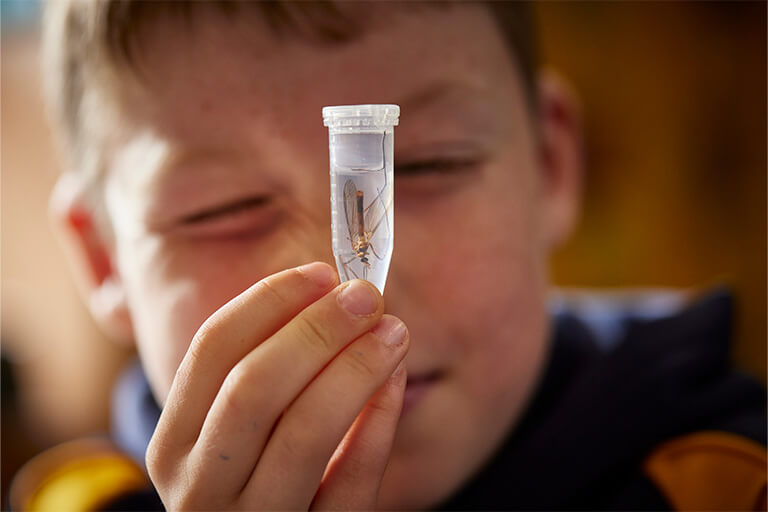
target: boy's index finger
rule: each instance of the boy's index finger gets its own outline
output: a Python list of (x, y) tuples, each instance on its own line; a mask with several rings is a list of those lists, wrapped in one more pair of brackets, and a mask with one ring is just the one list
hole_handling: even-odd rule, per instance
[(228, 373), (237, 362), (263, 341), (276, 332), (300, 312), (333, 289), (338, 282), (338, 277), (334, 269), (325, 263), (317, 262), (280, 272), (263, 279), (224, 305), (205, 321), (194, 337), (191, 344), (174, 377), (156, 432), (162, 436), (164, 429), (168, 429), (169, 436), (164, 441), (164, 446), (172, 438), (173, 444), (179, 446), (194, 440), (198, 434), (209, 408)]
[[(195, 335), (182, 362), (182, 367), (188, 359), (215, 358), (222, 349), (219, 340), (228, 339), (232, 343), (243, 340), (260, 342), (270, 336), (302, 310), (328, 292), (336, 285), (338, 280), (336, 272), (327, 264), (319, 262), (309, 264), (280, 272), (264, 278), (214, 312), (203, 324)], [(233, 362), (232, 366), (249, 351), (256, 346), (252, 345)]]

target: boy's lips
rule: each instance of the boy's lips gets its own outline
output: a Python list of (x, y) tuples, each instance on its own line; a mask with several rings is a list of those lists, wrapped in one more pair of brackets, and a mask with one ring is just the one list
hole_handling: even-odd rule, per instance
[(410, 374), (408, 375), (406, 389), (404, 395), (401, 417), (405, 415), (417, 405), (421, 401), (424, 396), (442, 376), (442, 372), (434, 371), (435, 372), (423, 373), (411, 376)]

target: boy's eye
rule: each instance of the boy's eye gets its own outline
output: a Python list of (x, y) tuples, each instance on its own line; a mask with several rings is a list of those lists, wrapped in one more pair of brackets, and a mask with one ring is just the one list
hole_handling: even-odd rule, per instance
[(427, 199), (437, 199), (463, 190), (467, 190), (467, 186), (478, 181), (483, 172), (488, 159), (483, 155), (473, 154), (456, 154), (448, 156), (425, 157), (399, 160), (395, 159), (395, 184), (397, 197), (400, 205), (407, 205), (411, 199), (418, 199), (420, 205), (424, 206), (423, 201)]
[(184, 216), (180, 220), (180, 224), (185, 225), (197, 224), (226, 216), (236, 215), (245, 211), (263, 206), (269, 202), (269, 198), (265, 196), (260, 196), (256, 197), (251, 197), (225, 204), (213, 207)]
[(397, 176), (406, 178), (411, 176), (448, 175), (469, 171), (480, 163), (470, 159), (430, 159), (426, 160), (402, 163), (395, 163), (395, 172)]
[(276, 226), (280, 219), (279, 209), (275, 207), (274, 201), (268, 196), (253, 196), (220, 204), (216, 206), (208, 207), (180, 217), (174, 230), (177, 234), (196, 238), (256, 236), (267, 232)]

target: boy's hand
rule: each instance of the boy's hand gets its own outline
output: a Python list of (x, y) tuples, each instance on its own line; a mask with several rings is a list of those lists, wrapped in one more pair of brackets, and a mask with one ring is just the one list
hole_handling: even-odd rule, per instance
[(338, 278), (327, 264), (315, 263), (269, 276), (231, 301), (209, 318), (198, 331), (177, 372), (147, 454), (148, 473), (168, 509), (374, 509), (378, 490), (388, 458), (401, 408), (406, 378), (404, 370), (395, 371), (407, 352), (408, 335), (404, 325), (396, 317), (382, 315), (383, 301), (376, 288), (359, 279), (332, 289)]

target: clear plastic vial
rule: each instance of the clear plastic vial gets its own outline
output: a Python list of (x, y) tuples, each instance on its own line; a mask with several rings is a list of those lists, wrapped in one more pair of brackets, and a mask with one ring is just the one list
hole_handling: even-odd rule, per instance
[(394, 231), (393, 156), (394, 126), (398, 125), (399, 105), (351, 105), (347, 106), (329, 106), (322, 109), (324, 124), (329, 130), (332, 234), (332, 244), (338, 270), (342, 281), (346, 281), (357, 278), (369, 281), (383, 294), (393, 250)]

